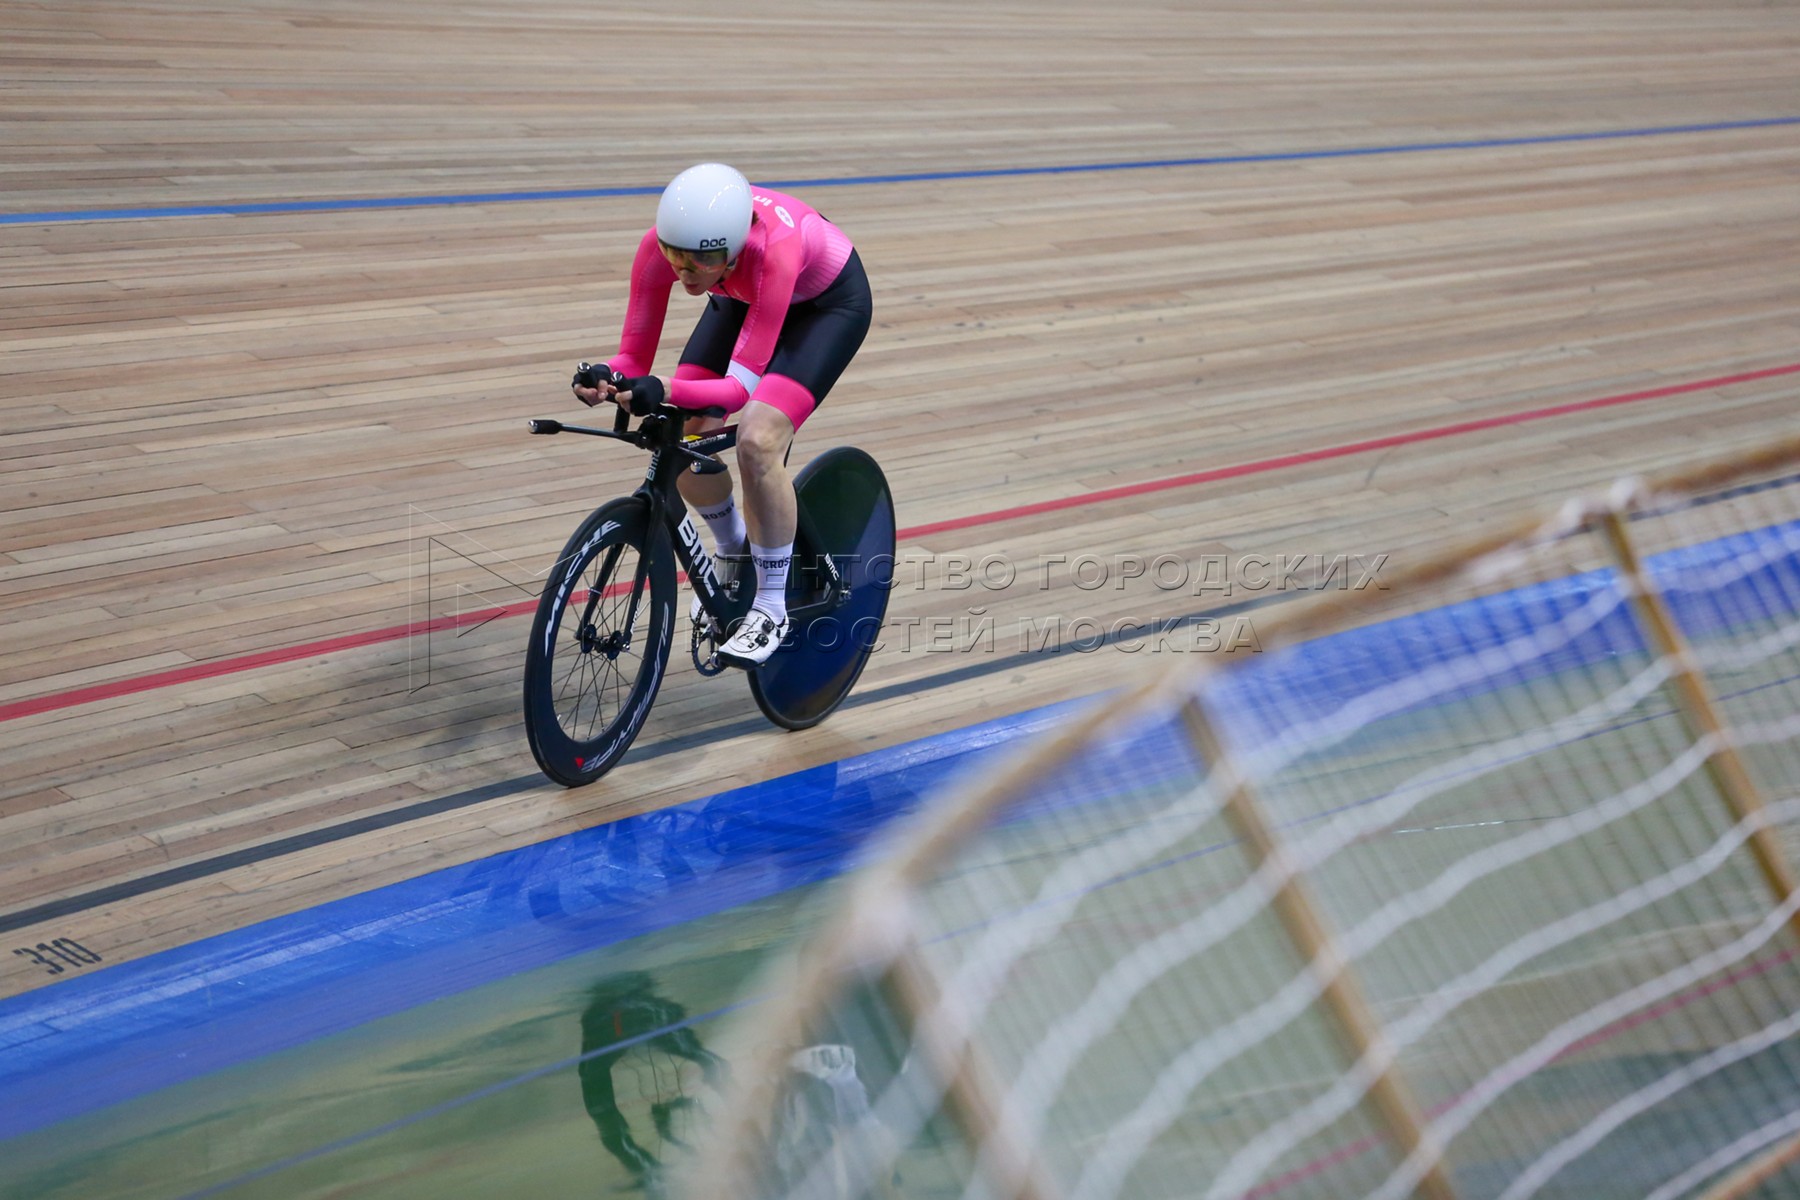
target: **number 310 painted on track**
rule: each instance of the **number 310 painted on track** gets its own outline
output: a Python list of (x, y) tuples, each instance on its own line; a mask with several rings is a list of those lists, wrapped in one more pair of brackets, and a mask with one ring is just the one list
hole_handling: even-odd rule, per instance
[(47, 943), (40, 943), (31, 948), (20, 948), (13, 951), (15, 955), (25, 957), (45, 969), (46, 973), (59, 976), (67, 969), (63, 964), (78, 968), (101, 962), (102, 957), (71, 939), (61, 938)]

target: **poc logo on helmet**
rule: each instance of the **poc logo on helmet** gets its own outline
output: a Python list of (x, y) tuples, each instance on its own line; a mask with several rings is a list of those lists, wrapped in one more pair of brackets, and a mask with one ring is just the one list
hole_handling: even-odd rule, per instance
[(696, 248), (700, 250), (723, 249), (728, 248), (728, 239), (723, 237), (705, 238), (700, 240), (699, 244)]

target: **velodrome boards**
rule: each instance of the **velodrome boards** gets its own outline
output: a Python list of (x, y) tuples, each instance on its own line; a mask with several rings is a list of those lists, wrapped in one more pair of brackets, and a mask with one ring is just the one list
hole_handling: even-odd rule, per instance
[[(7, 950), (71, 943), (111, 963), (557, 834), (1123, 683), (1220, 638), (1254, 637), (1254, 614), (1319, 579), (1344, 587), (1575, 489), (1761, 444), (1793, 429), (1799, 385), (1800, 25), (1786, 5), (1352, 3), (666, 4), (627, 9), (539, 0), (506, 6), (392, 1), (0, 5), (5, 194), (0, 199), (0, 487), (0, 918)], [(860, 444), (887, 467), (903, 526), (890, 625), (851, 705), (815, 731), (783, 735), (758, 717), (741, 679), (674, 670), (635, 752), (598, 786), (568, 792), (537, 778), (518, 723), (518, 673), (534, 584), (583, 511), (636, 485), (644, 463), (623, 447), (525, 436), (528, 416), (581, 417), (565, 390), (571, 363), (613, 349), (629, 255), (669, 175), (709, 157), (801, 194), (851, 232), (871, 273), (878, 317), (862, 355), (796, 444), (796, 463), (833, 444)], [(0, 953), (0, 997), (56, 982), (37, 954)], [(676, 298), (663, 362), (671, 362), (694, 310)]]

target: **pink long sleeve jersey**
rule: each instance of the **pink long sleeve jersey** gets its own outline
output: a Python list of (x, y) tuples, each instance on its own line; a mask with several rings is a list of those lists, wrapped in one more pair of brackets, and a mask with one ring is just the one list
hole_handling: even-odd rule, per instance
[[(749, 307), (723, 379), (672, 379), (668, 401), (690, 409), (717, 405), (732, 413), (746, 405), (768, 367), (790, 305), (818, 297), (836, 278), (854, 249), (846, 235), (807, 204), (787, 195), (752, 186), (753, 218), (747, 241), (733, 268), (711, 292), (741, 301)], [(660, 251), (654, 226), (642, 238), (632, 265), (627, 311), (618, 351), (609, 364), (626, 376), (649, 374), (678, 275)]]

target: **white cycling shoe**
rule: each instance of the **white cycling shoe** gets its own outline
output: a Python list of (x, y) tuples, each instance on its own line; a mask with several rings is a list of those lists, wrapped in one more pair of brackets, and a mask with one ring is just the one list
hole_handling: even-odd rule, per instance
[(720, 660), (730, 665), (745, 669), (751, 669), (761, 665), (773, 655), (792, 628), (791, 622), (785, 615), (778, 620), (760, 609), (752, 608), (729, 639), (719, 648), (718, 656)]

